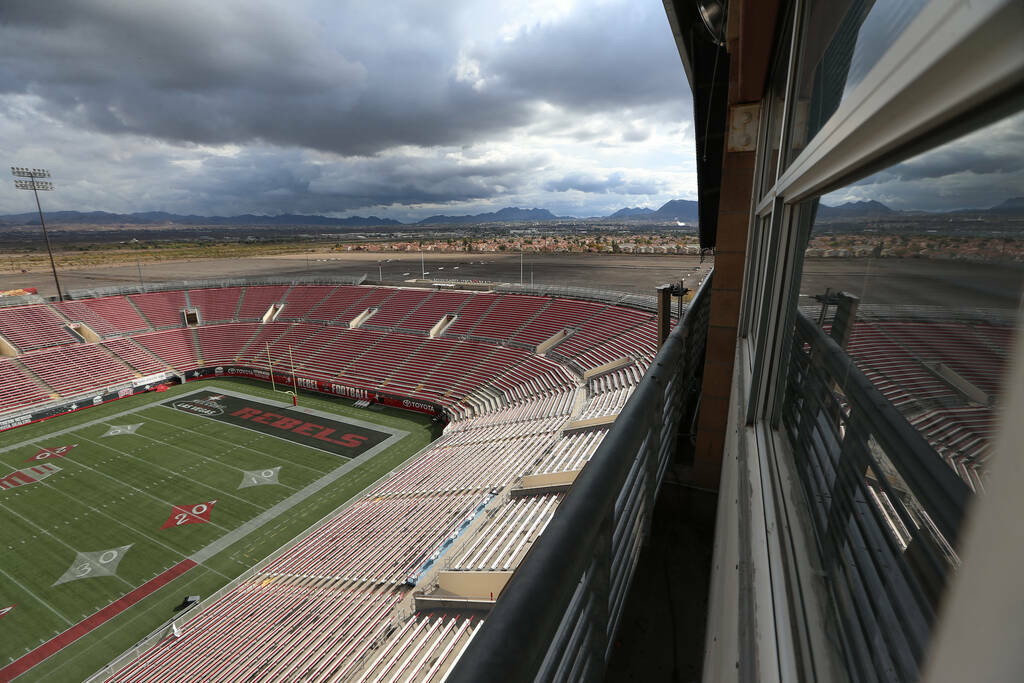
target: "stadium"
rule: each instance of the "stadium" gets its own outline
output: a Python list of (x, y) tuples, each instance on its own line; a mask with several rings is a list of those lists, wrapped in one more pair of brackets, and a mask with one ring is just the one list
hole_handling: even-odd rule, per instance
[[(1020, 164), (1024, 125), (1024, 6), (1010, 0), (887, 2), (664, 0), (664, 16), (692, 96), (692, 134), (701, 256), (715, 265), (690, 291), (672, 264), (645, 280), (640, 259), (617, 273), (653, 290), (646, 294), (605, 291), (597, 257), (566, 286), (525, 286), (522, 251), (459, 273), (497, 280), (518, 269), (520, 283), (366, 279), (367, 258), (320, 266), (267, 260), (235, 279), (175, 280), (136, 285), (128, 263), (106, 289), (96, 269), (78, 276), (96, 287), (62, 293), (51, 256), (56, 297), (0, 296), (0, 673), (0, 680), (489, 681), (698, 680), (709, 682), (1019, 680), (1021, 604), (1024, 372)], [(468, 98), (503, 85), (468, 57), (455, 72)], [(623, 179), (611, 172), (606, 182), (574, 173), (547, 183), (556, 193), (600, 191)], [(570, 58), (568, 46), (540, 64), (552, 99), (570, 82), (556, 67)], [(19, 189), (45, 189), (46, 170), (12, 166)]]
[[(198, 674), (219, 660), (218, 679), (234, 675), (346, 680), (399, 666), (426, 681), (445, 674), (481, 622), (481, 617), (553, 515), (565, 491), (595, 451), (658, 351), (654, 298), (591, 292), (589, 300), (507, 292), (348, 284), (207, 283), (207, 288), (149, 287), (150, 291), (0, 307), (0, 335), (9, 356), (1, 361), (4, 429), (4, 463), (19, 468), (3, 478), (5, 510), (24, 522), (4, 531), (9, 546), (19, 536), (39, 549), (18, 554), (25, 572), (2, 602), (17, 605), (4, 619), (11, 626), (20, 612), (33, 614), (33, 628), (21, 632), (26, 651), (3, 669), (5, 679), (29, 670), (86, 676), (89, 634), (124, 611), (122, 622), (149, 608), (166, 621), (174, 612), (145, 607), (160, 600), (166, 608), (200, 585), (210, 586), (204, 600), (177, 619), (153, 625), (152, 643), (130, 639), (131, 656), (148, 649), (134, 664), (106, 669), (117, 680)], [(311, 497), (338, 509), (293, 539), (262, 531), (273, 524), (294, 528)], [(66, 615), (84, 611), (89, 616), (65, 630)], [(344, 398), (345, 413), (329, 407), (323, 396)], [(394, 450), (415, 435), (418, 453)], [(195, 568), (222, 581), (191, 581)], [(239, 618), (255, 609), (263, 615), (256, 624)], [(86, 528), (97, 524), (116, 526), (99, 534)], [(270, 495), (273, 486), (295, 492)]]

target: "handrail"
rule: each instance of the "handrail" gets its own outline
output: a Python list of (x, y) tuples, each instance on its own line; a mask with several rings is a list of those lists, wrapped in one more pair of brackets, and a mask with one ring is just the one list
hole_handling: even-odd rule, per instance
[[(584, 657), (603, 671), (605, 655), (617, 621), (610, 614), (610, 582), (622, 571), (611, 566), (620, 560), (613, 535), (632, 497), (625, 495), (627, 485), (642, 475), (632, 476), (647, 454), (652, 460), (660, 455), (666, 441), (661, 429), (664, 415), (668, 414), (668, 421), (678, 425), (678, 407), (668, 407), (670, 383), (678, 399), (689, 387), (679, 387), (682, 374), (696, 365), (685, 355), (705, 342), (698, 333), (698, 317), (706, 313), (711, 284), (709, 276), (655, 358), (640, 384), (587, 466), (583, 469), (548, 525), (501, 594), (498, 602), (446, 680), (455, 683), (469, 683), (484, 680), (523, 681), (536, 679), (540, 670), (555, 657), (565, 656), (559, 668), (578, 667), (577, 652), (556, 652), (559, 629), (571, 628), (572, 614), (578, 614), (588, 633), (577, 642), (588, 642), (590, 653)], [(619, 537), (616, 545), (632, 547), (636, 535), (644, 535), (651, 517), (641, 509), (646, 516), (630, 538)], [(663, 469), (657, 469), (656, 476), (647, 482), (649, 502), (653, 501)], [(587, 609), (581, 606), (586, 598), (576, 599), (585, 584), (594, 594)], [(667, 434), (668, 449), (674, 448), (674, 433)]]
[(866, 423), (873, 435), (951, 545), (955, 542), (970, 494), (968, 487), (937, 455), (934, 449), (889, 400), (885, 398), (845, 351), (824, 330), (799, 312), (796, 318), (797, 331), (809, 344), (829, 376), (842, 382), (844, 396), (851, 406)]
[(957, 564), (955, 544), (969, 498), (968, 488), (890, 401), (874, 385), (836, 341), (803, 314), (797, 314), (790, 352), (786, 392), (782, 406), (782, 429), (788, 434), (792, 463), (800, 483), (836, 620), (837, 634), (852, 680), (917, 680), (947, 576)]

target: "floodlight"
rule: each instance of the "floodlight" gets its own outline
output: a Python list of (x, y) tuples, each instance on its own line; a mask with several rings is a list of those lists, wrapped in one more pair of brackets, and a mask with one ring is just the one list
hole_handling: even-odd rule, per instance
[(11, 172), (17, 178), (28, 178), (28, 180), (16, 179), (14, 182), (16, 189), (33, 191), (36, 201), (44, 238), (47, 248), (57, 291), (58, 301), (63, 301), (62, 293), (56, 268), (51, 245), (46, 228), (37, 191), (51, 191), (55, 188), (52, 182), (37, 180), (41, 178), (48, 178), (52, 176), (47, 169), (10, 166)]

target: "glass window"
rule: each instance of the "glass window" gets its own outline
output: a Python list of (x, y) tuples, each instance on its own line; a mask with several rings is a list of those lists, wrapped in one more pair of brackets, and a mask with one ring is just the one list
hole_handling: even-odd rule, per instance
[(812, 219), (799, 288), (799, 310), (836, 339), (880, 392), (894, 404), (943, 459), (974, 490), (984, 489), (987, 458), (1012, 349), (1024, 272), (1024, 112), (866, 178), (802, 207)]
[(806, 6), (801, 41), (801, 53), (798, 60), (791, 118), (792, 122), (784, 168), (795, 159), (853, 90), (865, 77), (925, 5), (927, 0), (810, 0)]
[(824, 570), (832, 585), (847, 660), (867, 679), (918, 680), (927, 642), (927, 624), (933, 622), (945, 582), (960, 562), (955, 545), (969, 491), (983, 492), (1013, 347), (1024, 272), (1024, 117), (1022, 113), (797, 207), (797, 230), (805, 237), (794, 325), (784, 371), (785, 390), (779, 412), (779, 428), (787, 435), (810, 514)]
[[(777, 175), (784, 115), (784, 109), (791, 41), (783, 40), (773, 66), (767, 104), (768, 110), (766, 139), (760, 197), (764, 196), (775, 183)], [(787, 27), (782, 35), (788, 35), (792, 25), (792, 6), (783, 25)]]
[(750, 246), (752, 255), (749, 277), (751, 282), (745, 287), (747, 302), (745, 335), (755, 343), (759, 336), (760, 329), (759, 324), (761, 311), (765, 296), (765, 264), (767, 260), (768, 240), (768, 233), (771, 221), (771, 213), (766, 216), (758, 217), (754, 220), (753, 233)]

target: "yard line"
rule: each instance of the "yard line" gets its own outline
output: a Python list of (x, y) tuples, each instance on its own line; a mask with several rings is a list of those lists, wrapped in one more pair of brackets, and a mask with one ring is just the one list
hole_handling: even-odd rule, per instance
[[(0, 502), (0, 507), (17, 517), (23, 520), (40, 531), (52, 538), (62, 545), (74, 552), (76, 556), (80, 551), (64, 541), (48, 530)], [(136, 588), (132, 584), (115, 573), (113, 576), (130, 588)]]
[[(403, 438), (404, 436), (394, 435), (320, 478), (246, 522), (234, 530), (193, 554), (190, 558), (200, 564), (282, 514), (377, 455), (386, 450)], [(350, 501), (357, 500), (359, 493), (350, 497)]]
[[(39, 680), (48, 680), (69, 663), (82, 656), (89, 653), (93, 648), (101, 646), (104, 641), (116, 635), (118, 631), (130, 625), (158, 607), (166, 608), (160, 601), (152, 601), (150, 605), (143, 609), (139, 609), (129, 618), (120, 622), (116, 629), (111, 629), (95, 643), (72, 655), (65, 658), (47, 674)], [(176, 586), (175, 590), (187, 591), (195, 583), (206, 577), (201, 574), (190, 577), (186, 583)], [(163, 623), (160, 628), (164, 627), (178, 615), (170, 618)], [(55, 655), (64, 650), (64, 647), (53, 654)], [(209, 567), (202, 565), (204, 569), (211, 571)], [(173, 582), (166, 585), (172, 586)], [(154, 629), (151, 633), (158, 630)]]
[[(222, 465), (242, 473), (246, 471), (227, 462), (215, 458), (211, 458), (200, 453), (189, 450), (182, 447), (148, 435), (140, 433), (137, 431), (132, 435), (154, 441), (175, 449), (183, 453), (189, 454), (218, 465)], [(143, 416), (145, 419), (172, 427), (174, 426), (149, 416)], [(248, 447), (235, 443), (232, 449), (224, 452), (229, 453), (233, 450), (245, 447)], [(281, 459), (267, 455), (278, 461), (291, 465), (291, 461)], [(298, 490), (293, 487), (279, 483), (277, 484), (293, 491)], [(194, 434), (198, 437), (206, 436), (185, 428), (188, 431)], [(312, 470), (321, 474), (318, 470)]]
[[(99, 475), (116, 482), (121, 485), (136, 491), (173, 508), (176, 504), (172, 503), (160, 497), (136, 487), (126, 482), (116, 478), (102, 471), (88, 465), (78, 460), (70, 460), (75, 464), (91, 471)], [(226, 528), (210, 520), (208, 524), (227, 532)], [(110, 449), (115, 451), (118, 449)]]
[[(128, 525), (119, 518), (89, 504), (84, 502), (52, 484), (50, 478), (37, 481), (56, 493), (88, 508), (94, 512), (100, 515), (108, 518), (132, 532), (164, 548), (180, 559), (188, 559), (188, 556), (177, 549), (165, 544), (155, 536), (152, 536), (144, 531)], [(226, 578), (232, 578), (212, 568), (207, 568), (212, 571)]]
[(30, 589), (23, 585), (12, 576), (0, 568), (0, 573), (10, 581), (26, 592), (41, 604), (54, 613), (58, 617), (69, 625), (74, 623), (46, 601), (41, 598)]
[(40, 438), (47, 439), (66, 434), (85, 428), (106, 422), (106, 421), (141, 411), (151, 407), (151, 403), (133, 408), (114, 415), (100, 418), (60, 430), (49, 432), (41, 437), (37, 437), (8, 446), (0, 448), (0, 454), (4, 453), (29, 445), (36, 445)]
[[(138, 457), (120, 449), (114, 448), (89, 437), (81, 436), (82, 440), (90, 442), (98, 447), (119, 453), (126, 457), (164, 471), (177, 476), (183, 476), (173, 470), (162, 466), (153, 461)], [(224, 491), (205, 482), (197, 481), (200, 484), (226, 497), (229, 497), (259, 510), (261, 507), (246, 499)], [(176, 446), (169, 446), (180, 451)], [(187, 451), (181, 451), (187, 454), (192, 454)]]
[[(325, 471), (289, 460), (285, 458), (282, 458), (258, 449), (253, 449), (261, 454), (283, 463), (285, 464), (294, 465), (310, 470), (319, 474), (325, 474)], [(206, 439), (210, 439), (238, 446), (230, 440), (193, 431), (193, 433)], [(174, 428), (181, 429), (181, 427), (172, 423), (167, 422), (158, 418), (146, 414), (144, 417), (149, 420)], [(259, 435), (261, 437), (270, 437), (273, 436), (252, 430), (246, 430)], [(185, 415), (185, 413), (169, 408), (177, 414)], [(301, 444), (289, 441), (290, 444), (301, 446)], [(338, 456), (332, 453), (331, 455), (343, 459), (346, 456)], [(162, 407), (166, 408), (166, 406), (157, 406), (149, 406), (153, 408)], [(236, 426), (229, 423), (218, 423), (233, 426)], [(211, 421), (206, 424), (219, 424)], [(271, 437), (275, 439), (280, 437)]]

